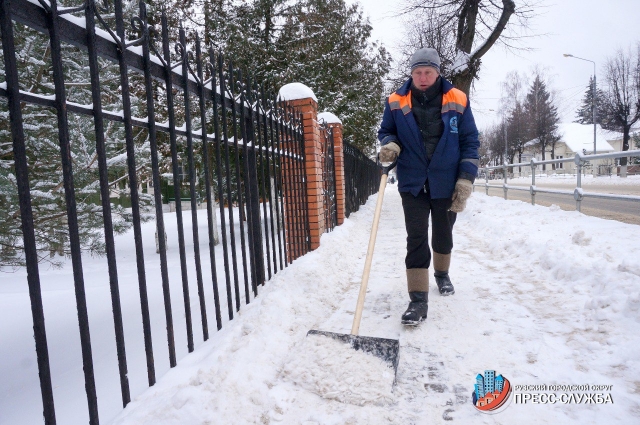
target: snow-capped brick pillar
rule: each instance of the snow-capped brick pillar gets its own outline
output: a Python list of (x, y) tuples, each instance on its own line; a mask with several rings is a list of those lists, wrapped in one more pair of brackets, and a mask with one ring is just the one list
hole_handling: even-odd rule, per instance
[(345, 217), (345, 179), (344, 164), (343, 141), (343, 127), (342, 122), (335, 114), (328, 112), (323, 112), (318, 115), (318, 121), (322, 122), (323, 121), (333, 130), (334, 146), (335, 177), (336, 181), (337, 226), (343, 224)]
[[(279, 92), (279, 100), (285, 101), (296, 110), (301, 113), (304, 131), (305, 153), (305, 167), (307, 186), (307, 200), (311, 250), (317, 249), (320, 244), (320, 238), (325, 230), (325, 213), (323, 205), (323, 189), (321, 156), (322, 150), (319, 125), (318, 121), (317, 98), (311, 89), (300, 83), (291, 83), (282, 87)], [(295, 217), (294, 204), (285, 200), (287, 211), (286, 217)], [(288, 249), (290, 260), (295, 258)], [(292, 246), (292, 241), (287, 240), (288, 245)], [(287, 239), (295, 236), (290, 233)]]

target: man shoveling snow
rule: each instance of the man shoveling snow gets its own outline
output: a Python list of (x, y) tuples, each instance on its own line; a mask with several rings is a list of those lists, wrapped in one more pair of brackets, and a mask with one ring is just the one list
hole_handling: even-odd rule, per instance
[(406, 325), (416, 325), (427, 318), (429, 277), (428, 270), (432, 258), (428, 243), (428, 220), (431, 213), (434, 275), (440, 294), (444, 296), (453, 295), (455, 291), (448, 274), (453, 244), (452, 230), (458, 212), (462, 212), (472, 191), (472, 185), (478, 170), (478, 132), (466, 95), (440, 76), (440, 59), (436, 49), (422, 48), (415, 52), (411, 58), (411, 77), (395, 92), (387, 100), (378, 137), (382, 145), (380, 152), (380, 162), (392, 162), (398, 160), (397, 167), (398, 189), (401, 195), (407, 234), (407, 254), (405, 259), (408, 289), (411, 302), (402, 317), (402, 323)]

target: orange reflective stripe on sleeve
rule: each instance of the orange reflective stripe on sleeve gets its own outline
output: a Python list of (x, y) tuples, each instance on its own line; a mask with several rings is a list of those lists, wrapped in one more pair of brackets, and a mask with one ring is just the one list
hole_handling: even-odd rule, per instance
[(461, 91), (453, 87), (450, 91), (443, 95), (442, 108), (441, 113), (445, 113), (451, 110), (455, 110), (456, 112), (463, 113), (467, 105), (467, 96)]
[(389, 96), (389, 105), (391, 110), (401, 109), (404, 115), (407, 115), (411, 110), (411, 95), (410, 91), (407, 95), (403, 96), (394, 93)]

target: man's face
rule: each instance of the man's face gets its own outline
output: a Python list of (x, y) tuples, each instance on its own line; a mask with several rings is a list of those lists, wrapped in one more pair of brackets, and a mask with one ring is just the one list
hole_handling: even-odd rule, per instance
[(425, 90), (433, 85), (437, 79), (439, 74), (435, 68), (428, 66), (424, 66), (415, 68), (411, 73), (413, 79), (413, 83), (417, 88), (421, 90)]

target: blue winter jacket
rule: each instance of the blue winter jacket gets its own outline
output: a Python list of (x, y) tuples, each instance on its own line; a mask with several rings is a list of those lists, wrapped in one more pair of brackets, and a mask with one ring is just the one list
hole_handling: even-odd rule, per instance
[(377, 136), (382, 145), (395, 141), (402, 149), (398, 158), (397, 168), (398, 188), (399, 192), (410, 192), (416, 197), (427, 181), (431, 198), (451, 198), (454, 190), (455, 184), (459, 176), (473, 180), (478, 171), (478, 133), (467, 96), (443, 78), (442, 118), (444, 123), (444, 130), (430, 161), (427, 154), (420, 131), (411, 109), (411, 78), (386, 100), (382, 122)]

